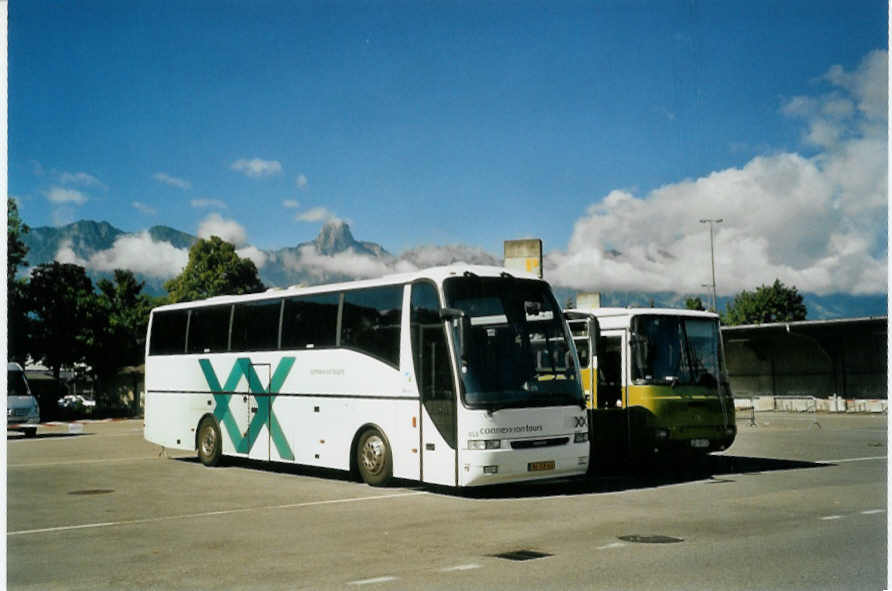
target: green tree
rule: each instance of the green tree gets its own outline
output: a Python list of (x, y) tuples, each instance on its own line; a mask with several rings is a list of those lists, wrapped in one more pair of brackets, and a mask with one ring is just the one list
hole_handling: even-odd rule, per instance
[(706, 309), (700, 297), (688, 297), (685, 302), (685, 308), (689, 310), (704, 311)]
[(745, 290), (736, 295), (734, 299), (727, 304), (725, 312), (722, 316), (722, 323), (726, 325), (757, 324), (806, 320), (807, 310), (802, 297), (794, 286), (788, 287), (777, 279), (771, 286), (762, 285), (751, 292)]
[[(32, 326), (29, 351), (32, 356), (52, 369), (53, 375), (59, 383), (62, 368), (84, 361), (90, 341), (93, 336), (97, 313), (97, 298), (93, 291), (93, 285), (84, 268), (76, 265), (55, 262), (37, 266), (33, 271), (27, 291), (32, 317)], [(55, 410), (57, 400), (63, 394), (60, 387), (52, 400), (42, 402), (41, 406), (48, 409), (48, 414)]]
[(30, 227), (23, 223), (19, 215), (17, 204), (13, 198), (7, 198), (8, 236), (8, 258), (7, 263), (8, 267), (7, 282), (14, 280), (18, 267), (21, 266), (27, 267), (28, 263), (25, 259), (28, 249), (23, 240), (25, 234), (30, 233)]
[(20, 218), (16, 201), (8, 197), (7, 204), (8, 230), (7, 243), (8, 247), (7, 272), (7, 318), (8, 358), (23, 363), (27, 357), (28, 337), (30, 326), (28, 314), (27, 279), (16, 279), (16, 274), (20, 266), (29, 266), (25, 259), (28, 250), (23, 240), (24, 235), (31, 230)]
[(200, 239), (190, 249), (188, 263), (181, 274), (165, 283), (165, 288), (168, 292), (170, 302), (191, 301), (221, 295), (233, 295), (263, 291), (265, 287), (260, 280), (254, 263), (249, 259), (240, 258), (236, 253), (233, 245), (216, 236), (206, 239)]
[(97, 282), (97, 305), (88, 336), (85, 360), (92, 369), (99, 395), (107, 405), (112, 400), (111, 381), (123, 366), (142, 364), (147, 324), (152, 303), (149, 297), (142, 293), (144, 282), (138, 282), (131, 271), (114, 270), (114, 281), (102, 279)]

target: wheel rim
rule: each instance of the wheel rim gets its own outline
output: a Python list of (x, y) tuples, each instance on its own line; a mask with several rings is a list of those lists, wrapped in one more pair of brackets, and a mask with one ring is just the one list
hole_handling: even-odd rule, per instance
[(201, 441), (201, 451), (203, 455), (208, 457), (214, 454), (216, 446), (216, 431), (211, 427), (209, 426), (204, 429)]
[(377, 474), (383, 469), (386, 459), (386, 445), (380, 436), (376, 435), (371, 435), (365, 440), (361, 451), (360, 460), (365, 471), (370, 474)]

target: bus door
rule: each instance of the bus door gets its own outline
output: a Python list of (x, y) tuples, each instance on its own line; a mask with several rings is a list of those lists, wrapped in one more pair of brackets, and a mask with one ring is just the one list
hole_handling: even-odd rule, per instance
[(457, 404), (450, 352), (446, 335), (445, 323), (440, 317), (440, 306), (436, 288), (430, 282), (418, 282), (411, 287), (411, 336), (414, 371), (420, 398), (420, 424), (421, 478), (423, 482), (453, 486), (457, 486)]
[(271, 379), (271, 365), (267, 363), (252, 363), (251, 366), (259, 383), (249, 384), (249, 391), (247, 395), (248, 409), (248, 421), (243, 439), (246, 451), (252, 459), (270, 460), (270, 432), (271, 406), (272, 399), (269, 394), (269, 390)]
[(604, 464), (613, 464), (627, 456), (630, 435), (629, 430), (630, 426), (628, 414), (626, 356), (622, 355), (626, 346), (626, 332), (602, 332), (597, 351), (597, 373), (596, 406), (593, 410), (592, 419), (592, 454), (595, 461)]
[(574, 311), (565, 311), (564, 315), (567, 320), (577, 352), (580, 375), (587, 408), (590, 413), (596, 407), (597, 385), (597, 349), (600, 338), (599, 324), (596, 317)]

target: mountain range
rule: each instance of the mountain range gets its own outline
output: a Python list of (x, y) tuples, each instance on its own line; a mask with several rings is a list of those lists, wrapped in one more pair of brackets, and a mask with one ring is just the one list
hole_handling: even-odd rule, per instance
[[(314, 240), (274, 250), (243, 249), (239, 253), (255, 260), (262, 282), (269, 287), (316, 284), (379, 276), (403, 269), (413, 269), (459, 262), (487, 265), (501, 265), (501, 259), (481, 249), (463, 245), (420, 246), (394, 256), (378, 243), (356, 240), (346, 222), (333, 220), (324, 224)], [(199, 237), (165, 226), (153, 226), (141, 233), (128, 233), (102, 221), (81, 220), (64, 226), (33, 228), (22, 237), (29, 250), (26, 259), (31, 267), (58, 260), (83, 264), (92, 280), (112, 276), (114, 268), (129, 268), (145, 285), (145, 292), (154, 295), (165, 295), (164, 282), (178, 273), (186, 259), (186, 252)], [(887, 315), (887, 294), (859, 296), (845, 294), (822, 295), (803, 293), (809, 320)], [(601, 295), (602, 306), (633, 306), (682, 307), (690, 294), (630, 292), (608, 292)], [(145, 270), (146, 258), (158, 257), (145, 246), (164, 245), (166, 256), (176, 255), (166, 275), (156, 268)], [(554, 290), (560, 304), (574, 300), (576, 291), (555, 285)], [(136, 244), (130, 248), (131, 258), (111, 255), (130, 238)], [(720, 296), (717, 306), (721, 311), (732, 298)], [(618, 251), (611, 256), (623, 256)]]

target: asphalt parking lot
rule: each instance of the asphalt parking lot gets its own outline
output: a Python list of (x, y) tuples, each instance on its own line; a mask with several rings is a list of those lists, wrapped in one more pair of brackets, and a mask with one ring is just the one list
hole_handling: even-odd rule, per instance
[(587, 479), (457, 491), (406, 483), (386, 488), (371, 488), (337, 472), (241, 462), (206, 469), (189, 454), (167, 452), (143, 440), (141, 420), (41, 427), (36, 439), (7, 435), (7, 583), (9, 589), (668, 589), (884, 589), (887, 585), (887, 417), (874, 415), (811, 415), (760, 413), (752, 426), (748, 416), (738, 417), (739, 437), (732, 448), (699, 471), (664, 468), (648, 473), (618, 472)]

